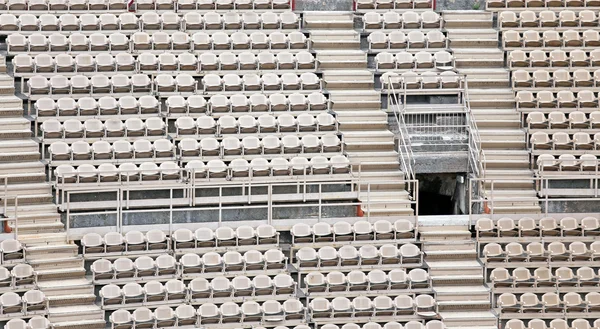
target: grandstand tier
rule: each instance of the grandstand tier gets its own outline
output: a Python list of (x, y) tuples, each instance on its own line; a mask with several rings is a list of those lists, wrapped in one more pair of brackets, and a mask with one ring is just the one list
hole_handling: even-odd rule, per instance
[[(353, 11), (301, 11), (292, 0), (138, 0), (126, 3), (112, 0), (0, 0), (0, 173), (0, 207), (4, 225), (0, 237), (0, 326), (10, 329), (265, 328), (288, 329), (594, 329), (600, 328), (599, 215), (577, 203), (597, 199), (600, 140), (600, 39), (596, 0), (487, 0), (485, 11), (437, 11), (431, 0), (355, 0)], [(423, 163), (464, 152), (468, 165), (451, 188), (462, 191), (451, 216), (423, 216), (418, 213), (443, 201), (428, 199), (419, 184), (428, 185)]]

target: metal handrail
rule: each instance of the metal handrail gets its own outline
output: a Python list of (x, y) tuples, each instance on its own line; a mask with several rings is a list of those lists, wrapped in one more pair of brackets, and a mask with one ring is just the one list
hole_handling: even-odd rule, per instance
[[(600, 177), (596, 176), (566, 175), (543, 177), (536, 176), (529, 178), (471, 178), (470, 183), (470, 187), (476, 186), (481, 190), (488, 184), (487, 190), (490, 192), (483, 195), (479, 195), (474, 193), (469, 193), (469, 201), (470, 215), (474, 205), (487, 205), (489, 212), (484, 212), (494, 216), (494, 203), (499, 202), (512, 201), (510, 202), (529, 201), (524, 199), (520, 200), (518, 196), (509, 195), (507, 196), (495, 194), (497, 184), (508, 181), (515, 182), (531, 183), (538, 193), (537, 199), (539, 204), (544, 204), (545, 206), (542, 212), (548, 215), (549, 211), (549, 202), (574, 201), (585, 201), (597, 203), (600, 196)], [(592, 187), (587, 189), (594, 191), (593, 195), (588, 196), (570, 197), (555, 197), (546, 192), (551, 181), (575, 180), (576, 179), (583, 179), (592, 181)]]
[[(412, 150), (410, 138), (406, 129), (406, 123), (404, 120), (404, 112), (406, 108), (404, 102), (399, 101), (390, 76), (388, 76), (388, 86), (387, 90), (388, 102), (388, 109), (392, 109), (398, 128), (400, 139), (397, 146), (397, 150), (399, 155), (400, 164), (406, 180), (415, 180), (414, 166), (415, 164), (414, 155)], [(405, 87), (403, 92), (404, 96), (404, 100), (406, 100), (406, 89)], [(402, 110), (398, 109), (402, 105)]]
[(469, 91), (467, 78), (465, 76), (464, 81), (464, 92), (463, 101), (466, 111), (466, 118), (469, 129), (469, 163), (476, 177), (485, 178), (485, 173), (486, 169), (485, 162), (485, 155), (482, 150), (480, 133), (475, 120), (474, 120), (470, 105)]

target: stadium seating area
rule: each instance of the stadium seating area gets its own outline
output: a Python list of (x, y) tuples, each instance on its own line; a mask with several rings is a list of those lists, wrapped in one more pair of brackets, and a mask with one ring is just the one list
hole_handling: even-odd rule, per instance
[[(294, 0), (135, 0), (132, 6), (116, 0), (0, 0), (0, 29), (11, 87), (0, 89), (0, 122), (0, 132), (9, 142), (0, 141), (0, 174), (11, 168), (2, 197), (5, 228), (0, 245), (0, 327), (11, 329), (249, 328), (308, 329), (597, 329), (600, 325), (599, 218), (593, 214), (553, 214), (541, 206), (532, 179), (548, 174), (595, 176), (599, 171), (600, 128), (600, 39), (596, 0), (487, 0), (487, 12), (436, 12), (431, 0), (355, 0), (353, 13), (295, 11)], [(481, 184), (485, 214), (448, 219), (448, 223), (415, 216), (419, 198), (392, 132), (382, 103), (392, 91), (418, 97), (455, 96), (481, 130), (482, 177), (514, 177), (489, 195), (490, 184)], [(511, 136), (524, 134), (523, 142), (485, 139), (492, 135)], [(509, 76), (504, 86), (495, 82), (499, 69)]]

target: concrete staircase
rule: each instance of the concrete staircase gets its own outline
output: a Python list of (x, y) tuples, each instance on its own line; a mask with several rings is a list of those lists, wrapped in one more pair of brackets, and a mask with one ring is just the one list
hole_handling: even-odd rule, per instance
[[(52, 187), (46, 180), (46, 173), (44, 164), (40, 162), (39, 144), (31, 138), (31, 123), (23, 114), (22, 100), (14, 95), (14, 89), (3, 88), (3, 82), (9, 79), (14, 86), (13, 78), (3, 73), (0, 78), (0, 153), (0, 182), (4, 183), (6, 177), (8, 184), (0, 189), (0, 200), (3, 207), (5, 197), (8, 205), (2, 212), (5, 218), (17, 218), (18, 226), (14, 219), (9, 221), (8, 226), (26, 248), (25, 261), (32, 266), (36, 272), (38, 288), (44, 292), (49, 301), (49, 318), (54, 328), (105, 328), (104, 313), (95, 303), (94, 286), (87, 278), (82, 257), (78, 255), (78, 246), (68, 240), (60, 217), (53, 202)], [(18, 202), (15, 208), (15, 199), (18, 195)]]
[[(412, 215), (413, 211), (409, 202), (409, 195), (403, 182), (405, 176), (399, 169), (399, 160), (394, 144), (394, 134), (388, 130), (387, 114), (381, 109), (381, 94), (374, 90), (374, 74), (367, 70), (367, 53), (361, 49), (359, 33), (353, 30), (353, 15), (318, 13), (308, 12), (304, 14), (305, 27), (309, 29), (313, 47), (322, 70), (326, 88), (329, 93), (331, 108), (340, 124), (346, 152), (351, 162), (356, 164), (353, 169), (357, 176), (360, 169), (361, 191), (371, 190), (369, 196), (365, 193), (361, 201), (370, 201), (374, 203), (369, 207), (362, 209), (365, 213), (369, 212), (371, 216), (387, 216)], [(371, 183), (367, 181), (386, 182), (386, 184)]]
[(497, 327), (496, 317), (491, 311), (490, 292), (484, 285), (483, 265), (477, 260), (476, 244), (471, 238), (471, 234), (467, 226), (437, 226), (419, 226), (420, 238), (425, 255), (425, 263), (429, 268), (439, 312), (441, 318), (448, 328), (492, 329)]
[[(480, 133), (483, 152), (484, 177), (491, 180), (502, 179), (494, 184), (494, 192), (491, 191), (491, 182), (486, 182), (483, 188), (489, 200), (492, 195), (503, 200), (494, 202), (492, 212), (497, 213), (540, 213), (539, 202), (534, 188), (533, 173), (530, 169), (525, 132), (522, 128), (521, 117), (515, 108), (514, 94), (510, 87), (509, 73), (504, 67), (504, 53), (498, 46), (498, 33), (493, 27), (493, 14), (481, 11), (448, 11), (443, 14), (450, 41), (450, 46), (455, 56), (459, 73), (466, 74), (469, 88), (469, 98), (471, 109)], [(487, 205), (492, 208), (491, 200)]]

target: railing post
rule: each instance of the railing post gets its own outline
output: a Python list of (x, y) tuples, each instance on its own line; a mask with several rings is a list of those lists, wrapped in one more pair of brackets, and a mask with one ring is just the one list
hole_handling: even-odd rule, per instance
[(169, 228), (170, 236), (172, 236), (173, 230), (172, 226), (173, 224), (173, 188), (170, 188), (170, 193), (169, 212)]
[(371, 197), (370, 193), (371, 187), (371, 183), (368, 183), (367, 198), (367, 218), (370, 219), (370, 210), (371, 204), (370, 197)]
[(318, 220), (321, 221), (322, 217), (322, 183), (320, 183), (318, 184), (319, 188), (319, 201), (318, 216)]
[[(15, 196), (15, 208), (14, 212), (15, 230), (14, 239), (17, 240), (18, 240), (18, 200), (19, 200), (18, 196)], [(6, 199), (6, 196), (5, 197)]]
[(273, 216), (272, 211), (272, 186), (270, 183), (268, 186), (268, 222), (271, 226), (273, 218), (271, 217)]
[(70, 220), (70, 191), (67, 191), (66, 194), (66, 202), (67, 206), (66, 213), (66, 238), (67, 242), (69, 242)]

